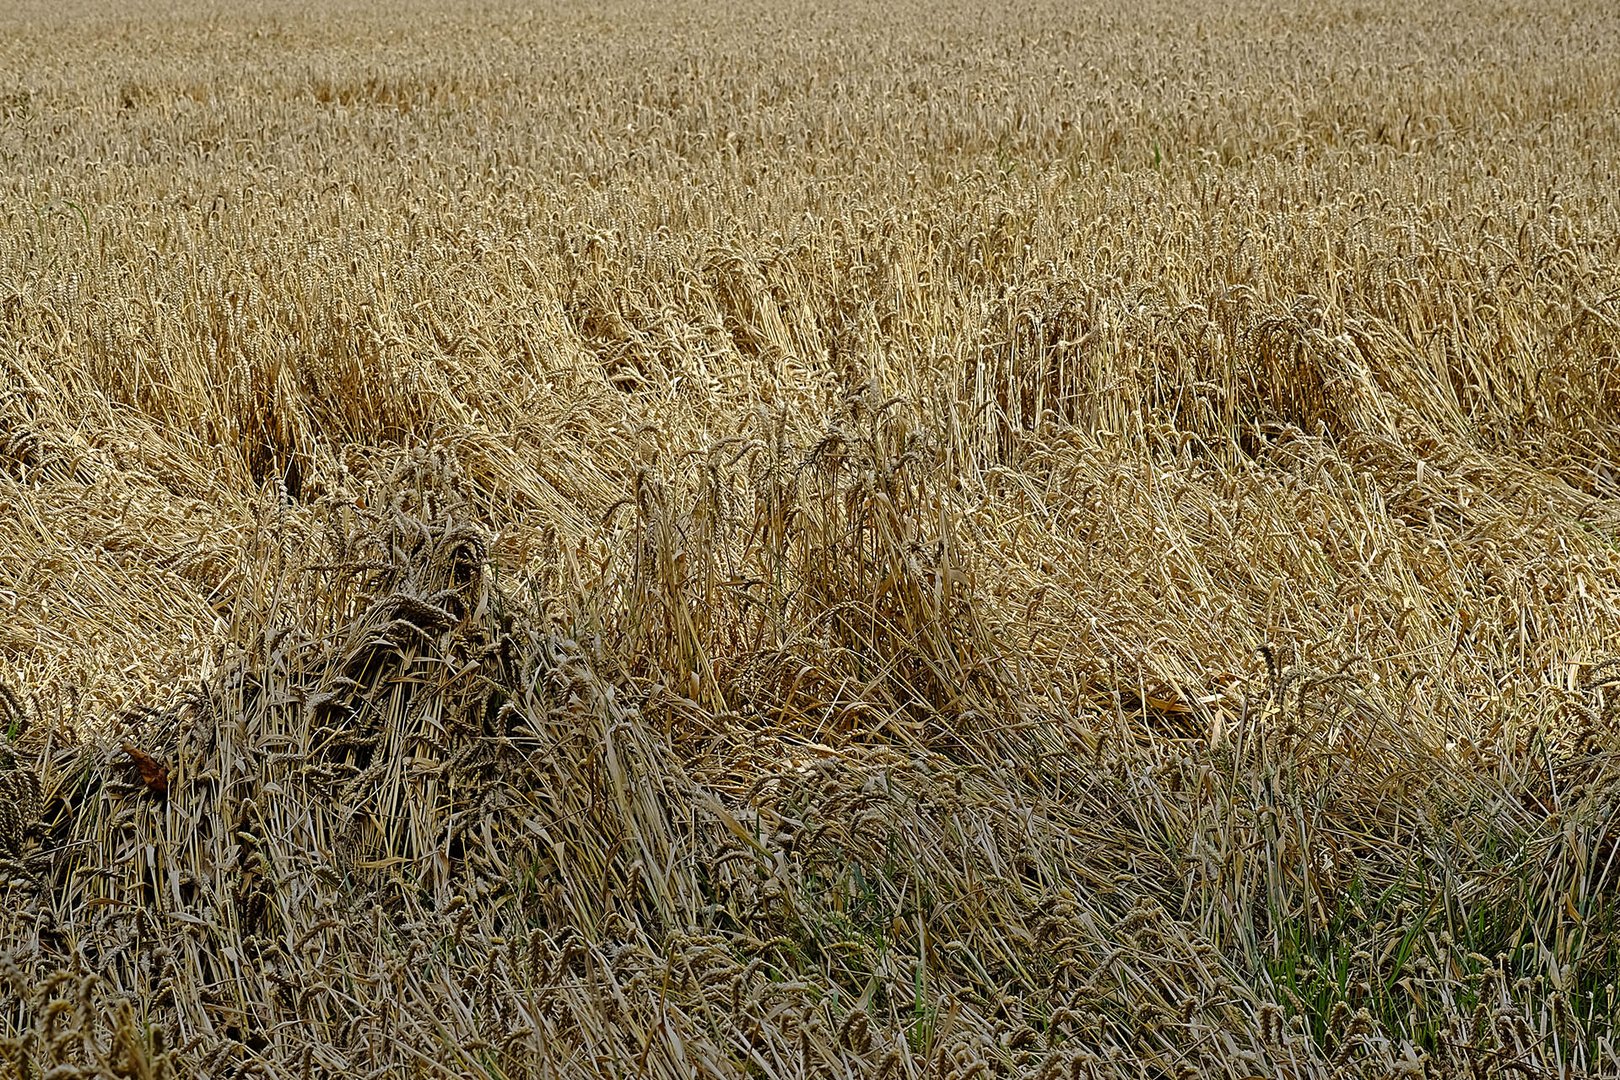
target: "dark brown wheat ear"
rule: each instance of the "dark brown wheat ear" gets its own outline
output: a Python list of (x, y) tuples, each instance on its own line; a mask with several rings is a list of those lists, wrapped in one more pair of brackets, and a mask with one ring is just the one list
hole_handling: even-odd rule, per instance
[(0, 856), (15, 856), (21, 853), (27, 831), (38, 821), (41, 808), (41, 792), (40, 781), (33, 762), (8, 747), (0, 747)]
[(0, 682), (0, 856), (15, 856), (21, 852), (26, 831), (37, 821), (40, 811), (40, 780), (30, 756), (21, 751), (18, 745), (28, 729), (27, 716), (17, 696), (4, 682)]

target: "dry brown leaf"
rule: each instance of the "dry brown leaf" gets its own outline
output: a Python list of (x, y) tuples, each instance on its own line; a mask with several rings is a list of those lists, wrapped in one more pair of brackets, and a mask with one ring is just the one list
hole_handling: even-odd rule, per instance
[(133, 762), (139, 770), (142, 781), (150, 792), (160, 797), (166, 796), (168, 788), (169, 774), (168, 767), (127, 741), (122, 747), (123, 751)]

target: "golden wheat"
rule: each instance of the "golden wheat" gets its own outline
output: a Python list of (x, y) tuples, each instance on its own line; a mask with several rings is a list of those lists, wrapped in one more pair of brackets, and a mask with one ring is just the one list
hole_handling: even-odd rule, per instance
[(163, 6), (139, 0), (114, 12), (75, 3), (11, 5), (0, 25), (0, 1076), (1288, 1077), (1611, 1076), (1619, 1072), (1614, 640), (1620, 635), (1620, 113), (1620, 18), (1610, 5), (1240, 0), (1227, 5), (1055, 3), (664, 4)]

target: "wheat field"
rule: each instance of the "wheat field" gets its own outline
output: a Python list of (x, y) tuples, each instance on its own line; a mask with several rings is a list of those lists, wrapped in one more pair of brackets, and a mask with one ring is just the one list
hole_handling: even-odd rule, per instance
[(15, 0), (0, 9), (0, 1077), (738, 1077), (1029, 1080), (1620, 1076), (1620, 951), (1620, 12), (1602, 0), (1133, 0), (603, 3)]

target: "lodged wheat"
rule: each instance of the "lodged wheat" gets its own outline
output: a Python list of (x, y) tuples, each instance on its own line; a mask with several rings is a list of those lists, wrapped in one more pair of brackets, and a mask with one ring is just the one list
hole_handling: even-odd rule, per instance
[(952, 1077), (1620, 1076), (1614, 648), (1620, 629), (1620, 215), (1620, 13), (1598, 0), (1498, 6), (1471, 0), (928, 3), (371, 3), (220, 6), (21, 1), (0, 18), (0, 1076)]

